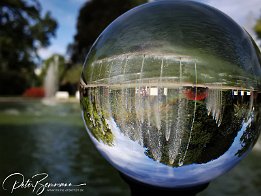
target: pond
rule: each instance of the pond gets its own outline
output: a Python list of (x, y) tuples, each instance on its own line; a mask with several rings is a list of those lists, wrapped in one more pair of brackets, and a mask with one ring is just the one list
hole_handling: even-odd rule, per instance
[[(130, 195), (128, 187), (119, 176), (116, 170), (109, 165), (100, 155), (95, 148), (88, 136), (82, 121), (79, 103), (75, 102), (47, 102), (40, 100), (8, 99), (1, 99), (0, 106), (0, 129), (1, 133), (0, 142), (0, 181), (2, 185), (5, 178), (13, 173), (22, 173), (26, 179), (32, 178), (33, 175), (47, 172), (48, 176), (47, 182), (56, 183), (62, 182), (76, 184), (86, 183), (86, 186), (82, 186), (82, 192), (61, 193), (61, 195), (120, 195)], [(208, 188), (203, 192), (199, 194), (200, 196), (231, 195), (260, 195), (261, 191), (261, 170), (260, 166), (261, 156), (261, 142), (260, 138), (255, 148), (236, 168), (212, 182)], [(20, 195), (32, 195), (32, 188), (20, 188), (13, 191)], [(46, 192), (42, 195), (57, 195), (57, 192)], [(3, 192), (2, 186), (0, 189), (0, 195), (7, 195), (7, 191)]]

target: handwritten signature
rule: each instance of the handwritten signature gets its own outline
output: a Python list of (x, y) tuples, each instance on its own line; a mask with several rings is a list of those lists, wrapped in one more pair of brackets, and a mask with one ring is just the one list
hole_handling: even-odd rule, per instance
[(2, 184), (2, 188), (6, 191), (10, 191), (12, 194), (15, 190), (20, 189), (32, 189), (32, 193), (35, 193), (36, 195), (40, 195), (48, 188), (62, 188), (71, 187), (69, 188), (77, 187), (86, 186), (86, 183), (83, 183), (75, 185), (71, 183), (63, 183), (65, 182), (56, 183), (44, 182), (48, 177), (48, 173), (41, 173), (33, 175), (30, 179), (25, 179), (24, 175), (20, 173), (13, 173), (6, 177)]

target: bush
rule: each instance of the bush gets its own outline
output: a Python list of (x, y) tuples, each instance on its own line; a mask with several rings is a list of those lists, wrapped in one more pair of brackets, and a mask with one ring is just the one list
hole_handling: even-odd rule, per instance
[(44, 88), (40, 87), (33, 87), (28, 89), (24, 92), (23, 96), (26, 97), (32, 97), (41, 98), (45, 96), (45, 93)]

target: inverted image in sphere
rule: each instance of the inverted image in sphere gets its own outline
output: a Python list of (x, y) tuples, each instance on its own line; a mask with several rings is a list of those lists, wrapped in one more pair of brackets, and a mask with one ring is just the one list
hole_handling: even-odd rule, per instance
[(90, 50), (83, 68), (80, 86), (82, 113), (86, 128), (92, 140), (99, 151), (113, 166), (126, 175), (138, 181), (156, 186), (172, 188), (196, 186), (208, 182), (232, 168), (251, 150), (259, 135), (261, 123), (260, 110), (261, 55), (258, 48), (248, 33), (227, 16), (216, 9), (203, 4), (191, 1), (158, 1), (137, 7), (127, 12), (118, 18), (107, 27), (98, 38)]

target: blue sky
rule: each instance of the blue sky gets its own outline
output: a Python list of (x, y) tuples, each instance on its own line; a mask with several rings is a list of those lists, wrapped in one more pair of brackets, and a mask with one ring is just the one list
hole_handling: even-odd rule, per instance
[[(76, 28), (78, 13), (80, 9), (84, 4), (88, 0), (40, 0), (43, 10), (43, 12), (50, 11), (52, 16), (58, 21), (59, 26), (56, 33), (56, 37), (51, 40), (51, 45), (47, 48), (41, 48), (38, 52), (41, 57), (45, 59), (51, 56), (52, 54), (57, 53), (65, 55), (67, 46), (68, 44), (73, 42), (73, 37), (76, 33)], [(255, 20), (261, 15), (261, 0), (194, 0), (208, 4), (222, 11), (234, 19), (238, 23), (249, 31), (252, 36), (255, 37), (252, 28), (255, 24)]]
[(47, 48), (43, 48), (39, 50), (39, 54), (43, 59), (47, 58), (52, 55), (52, 54), (57, 53), (64, 55), (68, 44), (73, 42), (73, 37), (76, 33), (76, 28), (78, 13), (80, 9), (84, 4), (87, 1), (85, 0), (40, 0), (40, 2), (42, 6), (42, 12), (45, 13), (46, 11), (50, 11), (52, 16), (52, 17), (56, 19), (58, 23), (58, 28), (56, 33), (56, 37), (51, 40), (51, 45)]

